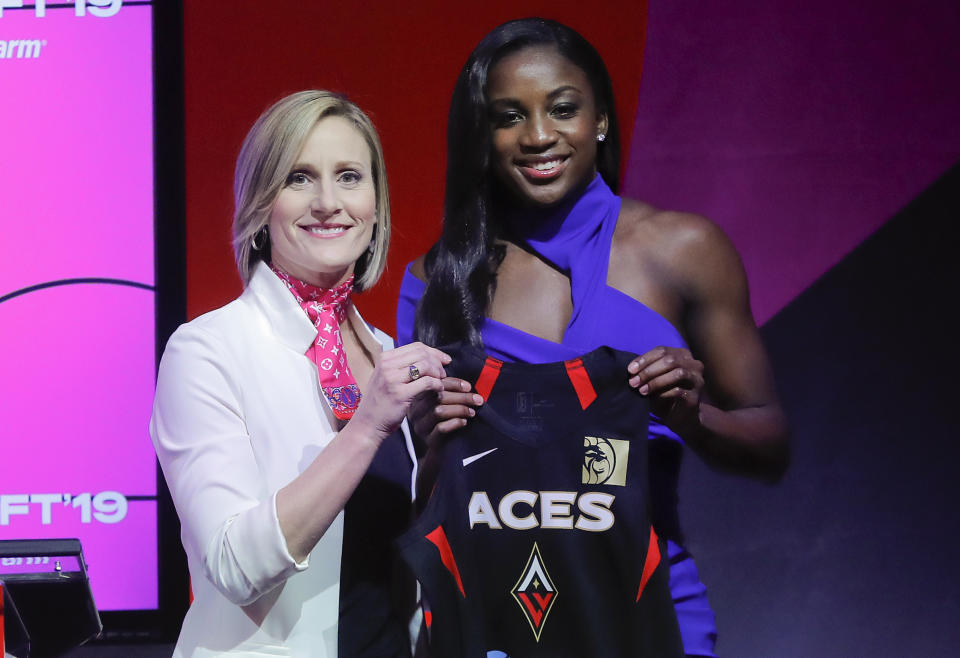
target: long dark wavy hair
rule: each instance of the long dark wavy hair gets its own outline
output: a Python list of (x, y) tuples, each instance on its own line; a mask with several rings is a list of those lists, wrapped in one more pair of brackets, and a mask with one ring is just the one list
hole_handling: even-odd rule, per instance
[(439, 345), (465, 340), (476, 346), (482, 346), (480, 330), (496, 281), (496, 271), (505, 251), (495, 243), (501, 231), (497, 216), (497, 199), (504, 196), (491, 166), (492, 130), (489, 118), (486, 90), (489, 73), (503, 57), (529, 46), (551, 46), (585, 73), (591, 85), (598, 113), (607, 115), (607, 139), (597, 145), (597, 170), (610, 188), (617, 192), (619, 171), (619, 132), (611, 80), (603, 60), (593, 46), (573, 29), (555, 21), (539, 18), (525, 18), (504, 23), (485, 36), (470, 55), (459, 76), (452, 96), (448, 119), (447, 147), (448, 151), (442, 236), (426, 256), (427, 287), (417, 309), (416, 338), (430, 345)]

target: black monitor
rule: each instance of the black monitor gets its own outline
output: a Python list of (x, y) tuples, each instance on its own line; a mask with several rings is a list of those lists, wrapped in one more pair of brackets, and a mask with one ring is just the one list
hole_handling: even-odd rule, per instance
[[(0, 540), (0, 578), (3, 582), (4, 596), (4, 634), (8, 652), (16, 657), (17, 642), (22, 653), (22, 644), (29, 642), (29, 658), (45, 658), (59, 655), (97, 636), (103, 628), (91, 591), (80, 541), (76, 539), (44, 539), (40, 540)], [(18, 638), (17, 620), (26, 637)], [(8, 617), (7, 601), (13, 601), (8, 610), (13, 613)]]
[(0, 579), (0, 652), (4, 657), (9, 656), (16, 658), (29, 658), (29, 638), (17, 608), (1, 577)]

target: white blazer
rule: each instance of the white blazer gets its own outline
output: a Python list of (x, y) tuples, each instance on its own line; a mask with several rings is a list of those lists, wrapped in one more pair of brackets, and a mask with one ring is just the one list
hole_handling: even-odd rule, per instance
[[(174, 653), (174, 657), (259, 656), (336, 657), (343, 523), (342, 510), (305, 561), (297, 564), (287, 549), (277, 519), (275, 493), (303, 471), (335, 436), (336, 419), (320, 388), (316, 366), (305, 354), (317, 331), (284, 284), (263, 262), (259, 264), (241, 297), (178, 328), (168, 342), (161, 361), (150, 432), (182, 525), (181, 538), (187, 554), (194, 596)], [(412, 498), (417, 463), (406, 421), (402, 427), (410, 462)], [(393, 347), (393, 340), (375, 328), (370, 332), (386, 350)]]

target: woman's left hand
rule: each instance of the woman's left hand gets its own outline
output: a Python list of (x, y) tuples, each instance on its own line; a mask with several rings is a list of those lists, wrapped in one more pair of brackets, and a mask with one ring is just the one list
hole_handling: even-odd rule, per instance
[(632, 360), (628, 367), (629, 385), (645, 396), (649, 397), (653, 411), (668, 427), (682, 436), (684, 431), (698, 426), (702, 391), (704, 384), (703, 363), (695, 358), (687, 348), (659, 346)]

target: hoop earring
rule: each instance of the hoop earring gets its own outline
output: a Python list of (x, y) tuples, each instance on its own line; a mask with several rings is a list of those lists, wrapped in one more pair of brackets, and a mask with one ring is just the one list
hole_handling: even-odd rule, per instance
[[(255, 234), (251, 244), (252, 249), (255, 251), (261, 251), (267, 244), (269, 240), (269, 234), (265, 225)], [(262, 238), (262, 243), (258, 244), (258, 239)]]

